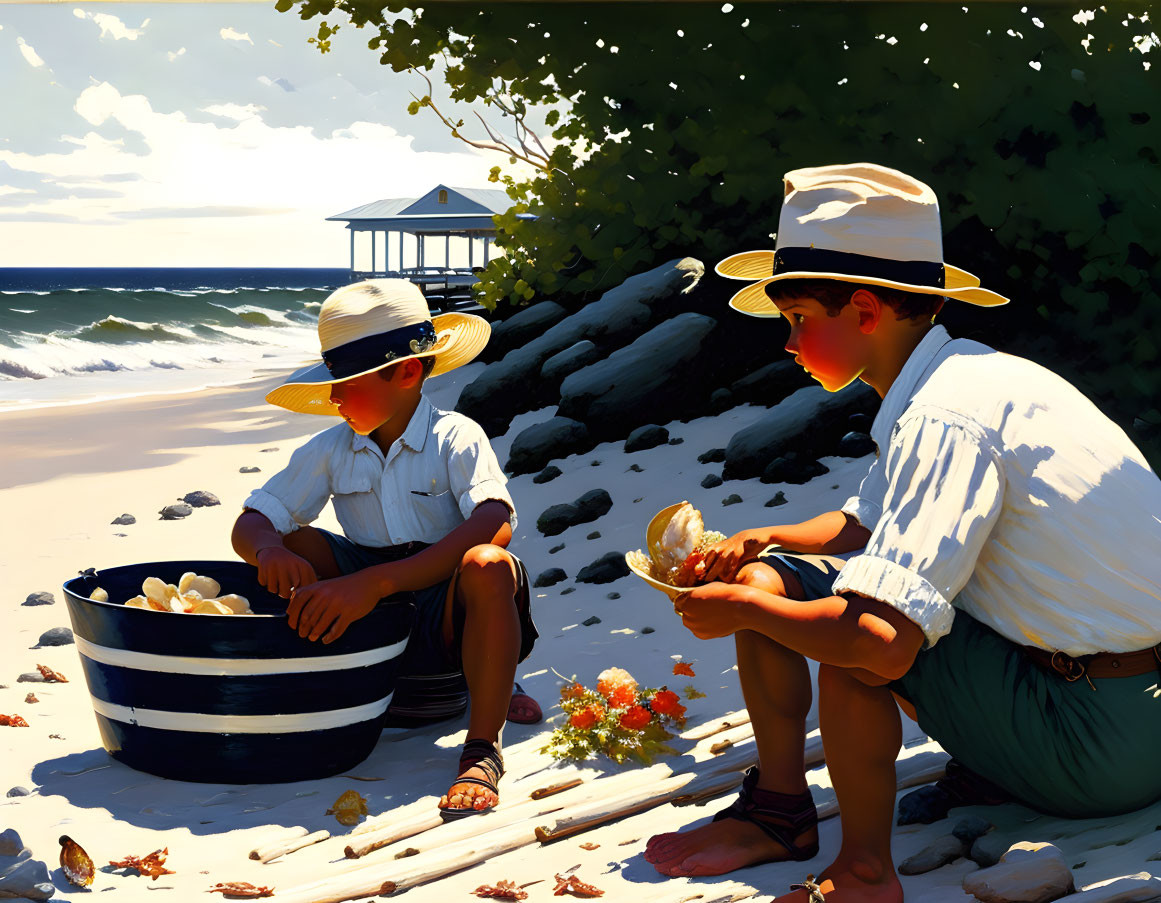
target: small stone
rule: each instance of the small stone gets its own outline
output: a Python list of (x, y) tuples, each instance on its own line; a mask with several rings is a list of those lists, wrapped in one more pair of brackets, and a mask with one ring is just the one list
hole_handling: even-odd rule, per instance
[(44, 676), (38, 672), (26, 672), (19, 675), (17, 679), (18, 682), (47, 682)]
[(598, 459), (592, 459), (594, 460), (590, 461), (590, 465), (594, 467), (600, 466), (602, 462)]
[(548, 587), (567, 579), (567, 574), (562, 568), (551, 568), (542, 572), (535, 580), (533, 586), (536, 587)]
[(558, 467), (554, 465), (548, 465), (539, 473), (533, 477), (533, 483), (540, 484), (546, 483), (562, 475), (562, 470)]
[(25, 704), (37, 704), (40, 700), (36, 697), (35, 693), (29, 692), (26, 696), (25, 700)]
[(722, 506), (728, 506), (740, 503), (744, 500), (742, 498), (738, 493), (733, 493), (722, 500)]
[(253, 466), (244, 466), (239, 469), (239, 473), (256, 473), (260, 472), (260, 468)]
[(992, 866), (998, 863), (1001, 857), (1011, 845), (1011, 838), (993, 832), (984, 835), (976, 839), (971, 846), (968, 856), (972, 861), (984, 868)]
[(25, 848), (17, 831), (10, 828), (0, 832), (0, 856), (17, 856)]
[(973, 895), (983, 903), (1048, 903), (1074, 891), (1073, 876), (1060, 850), (1053, 844), (1021, 841), (1011, 846), (997, 865), (970, 873), (964, 877), (962, 885), (965, 892)]
[(714, 474), (708, 474), (702, 479), (700, 484), (703, 488), (710, 489), (722, 485), (724, 481), (720, 475)]
[(641, 628), (640, 633), (643, 634), (650, 634), (656, 631), (652, 626), (646, 626)]
[(578, 582), (598, 584), (612, 582), (628, 575), (630, 571), (622, 552), (613, 551), (606, 554), (581, 570), (576, 579)]
[(67, 627), (56, 627), (42, 633), (38, 641), (38, 646), (58, 646), (69, 645), (74, 643), (73, 631)]
[(173, 520), (183, 518), (189, 516), (192, 512), (192, 507), (187, 504), (166, 505), (159, 513), (162, 520)]
[(664, 444), (668, 442), (670, 438), (668, 430), (664, 427), (656, 425), (646, 425), (634, 429), (627, 438), (624, 445), (624, 452), (629, 453), (651, 449)]
[(616, 592), (611, 592), (607, 594), (607, 598), (611, 600), (615, 600), (621, 597), (620, 593)]
[(279, 450), (278, 446), (259, 450), (264, 453), (275, 452)]
[(988, 832), (993, 826), (984, 818), (977, 815), (971, 815), (958, 820), (952, 830), (952, 834), (969, 845)]
[(775, 496), (765, 503), (764, 507), (777, 507), (786, 504), (788, 501), (783, 491), (778, 491)]
[(635, 463), (628, 468), (628, 471), (630, 471), (639, 473), (644, 472), (644, 468), (642, 468), (639, 464)]
[(726, 457), (726, 448), (711, 448), (697, 457), (698, 462), (703, 464), (724, 462)]
[(859, 458), (877, 451), (877, 445), (867, 433), (852, 432), (848, 433), (840, 440), (837, 453), (842, 457)]
[(638, 497), (633, 500), (634, 505), (635, 504), (641, 502), (643, 499), (643, 497)]
[(136, 523), (136, 519), (132, 514), (124, 513), (116, 518), (110, 523), (114, 525), (131, 525)]
[(684, 439), (681, 437), (676, 437), (669, 440), (668, 444), (671, 446), (676, 446), (684, 443)]
[(597, 624), (601, 623), (601, 619), (594, 615), (584, 620), (582, 623), (583, 626), (593, 626)]
[(899, 800), (897, 825), (901, 826), (916, 823), (930, 824), (946, 817), (951, 805), (951, 801), (947, 793), (936, 785), (926, 785), (905, 795)]
[(44, 591), (38, 591), (29, 594), (26, 599), (22, 604), (26, 606), (50, 605), (55, 603), (55, 598), (52, 592)]
[(6, 796), (10, 798), (27, 796), (31, 795), (31, 791), (24, 787), (20, 786), (15, 786), (7, 791)]
[(853, 413), (848, 418), (848, 424), (851, 430), (854, 431), (869, 434), (872, 426), (872, 419), (867, 413)]
[(217, 496), (209, 492), (201, 490), (197, 490), (186, 494), (181, 500), (193, 507), (207, 507), (221, 505), (220, 501)]
[(733, 406), (733, 393), (729, 390), (725, 388), (719, 388), (714, 390), (709, 399), (709, 411), (715, 414), (723, 412)]
[(549, 549), (549, 554), (554, 554), (562, 550), (566, 547), (566, 543), (561, 543), (554, 546)]
[(567, 595), (572, 593), (576, 591), (574, 587), (569, 587), (561, 591), (561, 595)]
[(918, 853), (903, 861), (898, 867), (898, 872), (903, 875), (918, 875), (932, 871), (965, 856), (968, 850), (968, 844), (953, 834), (947, 834), (938, 838)]
[(598, 531), (594, 531), (586, 535), (586, 539), (593, 540), (601, 538), (601, 533)]
[(5, 869), (0, 878), (0, 899), (13, 897), (35, 900), (45, 900), (50, 898), (56, 890), (51, 883), (47, 866), (44, 862), (28, 857)]

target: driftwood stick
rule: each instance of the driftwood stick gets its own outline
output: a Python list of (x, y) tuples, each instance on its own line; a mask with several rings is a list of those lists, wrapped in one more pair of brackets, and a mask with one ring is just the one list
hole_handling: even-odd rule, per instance
[(529, 795), (529, 799), (537, 800), (580, 786), (583, 782), (583, 778), (578, 777), (571, 780), (555, 784), (532, 791)]
[(373, 831), (366, 832), (353, 839), (344, 849), (345, 858), (354, 859), (401, 840), (406, 839), (440, 826), (444, 823), (434, 802), (429, 811)]
[[(251, 858), (259, 860), (264, 863), (313, 845), (331, 838), (330, 832), (326, 830), (321, 830), (277, 846), (272, 845), (260, 851), (251, 851)], [(261, 853), (255, 857), (255, 852)]]
[(252, 849), (249, 853), (249, 859), (263, 861), (279, 854), (266, 855), (270, 851), (280, 849), (297, 839), (307, 836), (309, 832), (307, 828), (299, 826), (294, 828), (277, 840)]
[(729, 713), (721, 718), (701, 724), (682, 733), (679, 737), (684, 740), (699, 741), (718, 733), (750, 722), (750, 717), (746, 708), (738, 711)]

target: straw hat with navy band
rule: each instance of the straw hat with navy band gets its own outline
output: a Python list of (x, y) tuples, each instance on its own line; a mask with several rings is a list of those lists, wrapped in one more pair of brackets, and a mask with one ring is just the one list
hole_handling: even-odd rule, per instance
[(407, 359), (433, 357), (435, 361), (430, 376), (448, 372), (473, 360), (488, 343), (491, 326), (483, 317), (453, 312), (431, 317), (426, 300), (416, 285), (403, 279), (375, 279), (344, 286), (329, 295), (320, 308), (318, 330), (323, 362), (297, 371), (265, 397), (267, 402), (295, 412), (340, 416), (338, 407), (330, 401), (332, 384), (367, 374)]
[(943, 262), (941, 231), (937, 198), (929, 186), (899, 171), (867, 162), (793, 170), (784, 176), (785, 193), (774, 249), (749, 251), (730, 256), (718, 264), (715, 271), (725, 277), (752, 282), (732, 297), (729, 305), (742, 313), (759, 317), (778, 317), (780, 312), (766, 294), (767, 285), (786, 279), (828, 279), (943, 296), (981, 306), (1004, 305), (1009, 299), (981, 287), (978, 277)]

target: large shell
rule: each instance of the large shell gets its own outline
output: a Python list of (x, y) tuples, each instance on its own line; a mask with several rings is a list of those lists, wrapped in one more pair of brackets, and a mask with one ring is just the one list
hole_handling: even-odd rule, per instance
[(253, 613), (250, 605), (246, 598), (236, 594), (228, 594), (219, 597), (213, 600), (227, 607), (235, 614), (249, 614)]
[(151, 609), (152, 607), (148, 599), (143, 596), (136, 596), (126, 601), (124, 604), (127, 607), (147, 609)]
[(674, 569), (679, 567), (697, 547), (704, 531), (704, 523), (701, 513), (689, 503), (685, 501), (674, 513), (658, 539), (651, 542), (649, 552), (659, 572), (667, 574)]
[(59, 837), (61, 848), (59, 861), (62, 871), (69, 882), (78, 887), (87, 887), (93, 884), (95, 873), (94, 863), (82, 847), (65, 834)]
[(190, 611), (194, 614), (234, 614), (233, 610), (229, 607), (217, 600), (205, 600), (197, 603)]
[(96, 601), (105, 602), (109, 601), (108, 591), (98, 586), (92, 592), (89, 598)]
[(221, 589), (220, 584), (212, 578), (198, 575), (192, 572), (187, 572), (182, 575), (178, 585), (178, 591), (184, 595), (191, 591), (198, 592), (203, 599), (208, 599), (217, 597)]

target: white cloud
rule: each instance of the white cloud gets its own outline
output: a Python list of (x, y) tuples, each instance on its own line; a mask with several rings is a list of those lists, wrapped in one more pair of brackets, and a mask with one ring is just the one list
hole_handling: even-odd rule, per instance
[(168, 52), (168, 58), (170, 62), (174, 61), (179, 57), (185, 54), (187, 51), (185, 47), (181, 47), (178, 51), (174, 52)]
[(225, 27), (219, 30), (220, 35), (223, 39), (241, 42), (243, 41), (248, 42), (253, 45), (253, 41), (247, 33), (239, 32), (230, 27)]
[(39, 68), (45, 65), (44, 60), (39, 56), (31, 45), (28, 45), (22, 37), (18, 37), (17, 42), (20, 52), (28, 63), (35, 68)]
[(253, 104), (248, 104), (244, 106), (232, 103), (211, 105), (200, 109), (203, 112), (237, 121), (241, 121), (256, 117), (259, 112), (266, 111), (266, 107)]
[(99, 26), (101, 31), (101, 38), (111, 37), (115, 40), (135, 40), (144, 34), (144, 30), (151, 20), (147, 17), (137, 29), (128, 27), (116, 16), (104, 13), (89, 13), (80, 9), (74, 9), (73, 13), (76, 18), (91, 20)]

